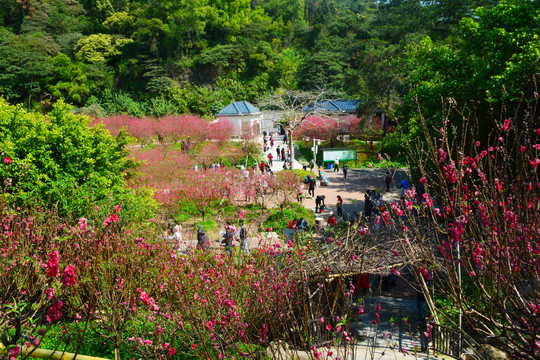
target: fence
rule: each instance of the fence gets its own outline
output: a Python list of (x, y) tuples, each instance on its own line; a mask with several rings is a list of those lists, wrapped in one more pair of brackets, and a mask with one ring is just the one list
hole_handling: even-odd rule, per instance
[(457, 359), (461, 356), (462, 350), (463, 339), (463, 335), (461, 331), (438, 324), (433, 323), (432, 332), (432, 344), (433, 350), (437, 351)]

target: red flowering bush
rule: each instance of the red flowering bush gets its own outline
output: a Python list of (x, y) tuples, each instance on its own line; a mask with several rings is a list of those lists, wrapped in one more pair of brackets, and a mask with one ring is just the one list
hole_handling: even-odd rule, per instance
[[(283, 250), (279, 244), (267, 247), (263, 245), (249, 256), (239, 255), (230, 256), (220, 252), (195, 252), (181, 255), (172, 250), (157, 234), (153, 227), (123, 228), (121, 208), (113, 214), (120, 220), (105, 224), (99, 219), (85, 219), (72, 226), (43, 209), (35, 209), (31, 217), (15, 213), (0, 202), (0, 243), (3, 255), (0, 259), (0, 280), (5, 291), (0, 294), (0, 303), (13, 305), (1, 309), (0, 333), (4, 335), (4, 343), (12, 352), (27, 353), (53, 334), (51, 326), (61, 324), (66, 338), (82, 344), (85, 340), (84, 329), (89, 327), (103, 335), (102, 340), (112, 348), (130, 357), (153, 359), (160, 357), (171, 358), (185, 354), (199, 358), (250, 357), (252, 353), (270, 346), (269, 351), (276, 351), (276, 341), (288, 341), (307, 348), (310, 344), (305, 337), (308, 325), (302, 312), (309, 292), (319, 285), (306, 283), (303, 274), (308, 270), (309, 247), (298, 247), (291, 243)], [(315, 317), (328, 316), (328, 309), (322, 302), (313, 308)], [(329, 286), (329, 295), (321, 287), (319, 296), (342, 296)], [(32, 307), (17, 308), (16, 304), (32, 303)], [(331, 260), (322, 258), (326, 267), (333, 267)], [(340, 302), (339, 309), (344, 314), (346, 302)], [(57, 343), (58, 351), (68, 345)], [(302, 324), (292, 329), (290, 323)], [(361, 263), (351, 261), (351, 267)]]
[[(540, 182), (537, 166), (540, 161), (540, 139), (537, 119), (531, 118), (506, 119), (493, 131), (490, 144), (483, 144), (463, 132), (460, 141), (451, 141), (447, 124), (440, 129), (438, 140), (430, 140), (427, 151), (416, 157), (419, 176), (418, 186), (406, 191), (403, 202), (394, 206), (394, 213), (398, 215), (405, 233), (405, 240), (400, 242), (400, 255), (405, 259), (414, 259), (419, 282), (428, 298), (430, 308), (437, 321), (460, 326), (458, 317), (443, 315), (456, 313), (455, 309), (461, 309), (464, 321), (462, 328), (471, 338), (488, 340), (502, 349), (521, 358), (536, 359), (540, 350), (540, 301), (540, 257), (539, 234)], [(457, 308), (438, 310), (426, 286), (426, 281), (436, 282), (436, 291), (442, 293)], [(464, 130), (471, 124), (464, 118)], [(428, 132), (424, 122), (427, 137)]]

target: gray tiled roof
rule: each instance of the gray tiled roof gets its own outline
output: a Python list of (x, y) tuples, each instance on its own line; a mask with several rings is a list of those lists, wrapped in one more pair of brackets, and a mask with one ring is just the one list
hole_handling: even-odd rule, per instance
[[(358, 105), (360, 101), (358, 100), (330, 100), (326, 101), (318, 101), (315, 105), (315, 109), (323, 111), (334, 112), (355, 112)], [(314, 105), (310, 105), (303, 108), (303, 111), (311, 111), (314, 109)]]
[(260, 113), (260, 110), (248, 102), (246, 101), (242, 101), (238, 102), (234, 102), (230, 104), (221, 110), (216, 116), (222, 116), (247, 115), (251, 114)]

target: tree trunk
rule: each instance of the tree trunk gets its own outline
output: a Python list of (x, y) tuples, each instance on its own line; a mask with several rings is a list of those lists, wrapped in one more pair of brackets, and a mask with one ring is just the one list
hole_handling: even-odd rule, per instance
[(290, 169), (294, 169), (293, 165), (294, 163), (293, 158), (294, 160), (294, 151), (293, 134), (293, 130), (291, 129), (288, 130), (289, 142), (289, 146), (291, 151), (290, 160)]

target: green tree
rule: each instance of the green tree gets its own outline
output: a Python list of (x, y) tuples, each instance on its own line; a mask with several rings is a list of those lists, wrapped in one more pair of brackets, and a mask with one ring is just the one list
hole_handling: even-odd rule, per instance
[(25, 111), (21, 106), (10, 106), (5, 99), (0, 99), (0, 132), (4, 135), (0, 139), (0, 150), (14, 162), (10, 166), (0, 166), (0, 180), (3, 185), (9, 177), (11, 184), (6, 189), (15, 203), (36, 200), (58, 206), (61, 213), (65, 215), (81, 216), (91, 210), (89, 206), (122, 203), (129, 206), (137, 206), (138, 201), (150, 206), (145, 212), (152, 210), (152, 203), (146, 196), (137, 201), (135, 193), (127, 188), (125, 179), (129, 172), (136, 164), (127, 157), (128, 153), (126, 147), (129, 139), (122, 131), (117, 137), (113, 137), (100, 125), (90, 128), (88, 118), (72, 113), (70, 107), (61, 101), (57, 102), (51, 112), (46, 116)]
[[(475, 15), (476, 19), (466, 18), (461, 22), (461, 34), (459, 46), (435, 44), (429, 37), (414, 45), (410, 45), (407, 59), (414, 89), (406, 98), (404, 113), (412, 118), (409, 124), (412, 135), (417, 128), (415, 115), (417, 98), (425, 116), (433, 127), (438, 129), (443, 118), (441, 100), (449, 98), (466, 112), (472, 112), (478, 118), (481, 138), (485, 139), (489, 130), (493, 128), (493, 120), (503, 113), (507, 116), (519, 116), (521, 100), (534, 99), (536, 90), (536, 75), (540, 70), (540, 39), (540, 3), (533, 1), (518, 1), (512, 0), (503, 2), (492, 8), (479, 8)], [(459, 131), (460, 119), (451, 119)]]
[(23, 36), (15, 36), (0, 27), (0, 93), (15, 102), (26, 101), (30, 104), (32, 97), (43, 93), (43, 84), (46, 77), (50, 75), (53, 69), (49, 57), (39, 52), (36, 52)]

